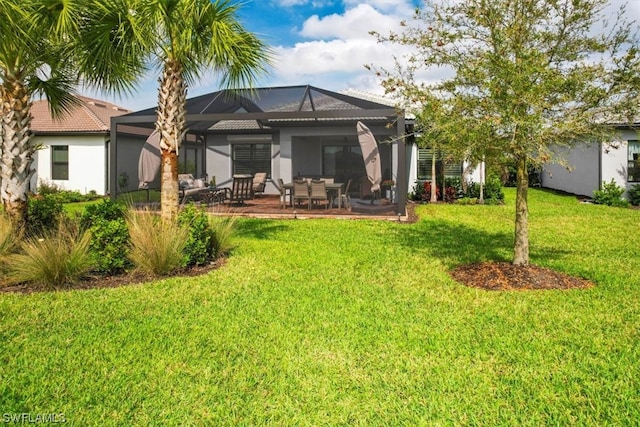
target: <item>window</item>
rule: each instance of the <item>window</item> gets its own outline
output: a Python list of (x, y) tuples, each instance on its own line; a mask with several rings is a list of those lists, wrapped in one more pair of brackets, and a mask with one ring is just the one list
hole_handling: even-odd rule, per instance
[(640, 141), (634, 140), (630, 140), (627, 145), (628, 147), (628, 157), (627, 182), (640, 182)]
[(344, 182), (351, 178), (357, 178), (366, 175), (366, 171), (363, 160), (360, 145), (323, 145), (322, 175), (332, 177), (334, 177), (340, 181)]
[(52, 172), (51, 177), (54, 180), (69, 180), (69, 146), (52, 146), (51, 149)]
[[(428, 148), (418, 148), (418, 179), (423, 180), (431, 180), (432, 164), (432, 150)], [(461, 177), (462, 173), (462, 165), (460, 162), (444, 161), (444, 177)], [(443, 176), (443, 165), (442, 156), (436, 154), (436, 172), (437, 176)]]
[(233, 153), (232, 157), (233, 161), (233, 174), (249, 174), (254, 175), (258, 172), (266, 172), (269, 177), (271, 174), (271, 144), (265, 143), (254, 143), (250, 144), (233, 144)]

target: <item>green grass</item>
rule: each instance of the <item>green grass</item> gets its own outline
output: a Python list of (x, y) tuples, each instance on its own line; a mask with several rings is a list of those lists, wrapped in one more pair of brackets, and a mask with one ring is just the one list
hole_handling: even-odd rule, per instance
[(505, 206), (424, 205), (417, 208), (422, 220), (412, 225), (384, 221), (239, 219), (234, 248), (225, 266), (203, 277), (174, 278), (122, 288), (23, 295), (0, 294), (0, 413), (64, 413), (69, 425), (511, 425), (634, 425), (640, 418), (640, 274), (638, 260), (640, 211), (579, 204), (575, 199), (533, 189), (530, 193), (531, 262), (592, 279), (598, 286), (587, 290), (492, 292), (465, 287), (451, 280), (446, 271), (461, 263), (511, 259), (515, 193), (507, 188)]

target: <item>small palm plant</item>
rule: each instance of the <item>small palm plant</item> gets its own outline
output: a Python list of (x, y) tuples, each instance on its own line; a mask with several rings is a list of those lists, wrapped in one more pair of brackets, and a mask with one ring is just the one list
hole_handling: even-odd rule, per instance
[(31, 236), (21, 242), (18, 254), (7, 255), (8, 280), (13, 283), (25, 283), (49, 289), (54, 289), (72, 285), (87, 274), (91, 270), (92, 266), (89, 248), (90, 242), (90, 234), (86, 231), (80, 231), (76, 224), (68, 220), (61, 220), (56, 230), (47, 231), (41, 236)]
[(183, 252), (187, 243), (189, 234), (187, 226), (181, 226), (175, 221), (163, 221), (156, 215), (150, 212), (130, 210), (127, 219), (131, 242), (131, 250), (129, 257), (137, 270), (143, 273), (158, 276), (169, 275), (183, 266), (184, 257)]

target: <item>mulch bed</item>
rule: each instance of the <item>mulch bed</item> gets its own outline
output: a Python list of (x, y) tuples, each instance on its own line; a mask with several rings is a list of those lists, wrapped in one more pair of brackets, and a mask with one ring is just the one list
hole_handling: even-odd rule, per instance
[(533, 265), (523, 266), (518, 266), (505, 262), (485, 262), (460, 266), (450, 272), (451, 278), (467, 286), (491, 290), (534, 290), (586, 288), (594, 287), (593, 283), (585, 279), (575, 277), (543, 267)]
[[(60, 291), (71, 290), (81, 290), (107, 288), (112, 288), (148, 282), (155, 280), (171, 277), (189, 277), (202, 275), (220, 267), (226, 262), (226, 258), (222, 257), (213, 262), (204, 265), (194, 266), (182, 269), (169, 276), (155, 277), (133, 272), (109, 276), (101, 276), (99, 275), (87, 277), (80, 281), (67, 287), (56, 289)], [(47, 291), (51, 289), (38, 288), (31, 285), (15, 285), (11, 286), (0, 287), (0, 292), (19, 293), (27, 294), (37, 292)]]

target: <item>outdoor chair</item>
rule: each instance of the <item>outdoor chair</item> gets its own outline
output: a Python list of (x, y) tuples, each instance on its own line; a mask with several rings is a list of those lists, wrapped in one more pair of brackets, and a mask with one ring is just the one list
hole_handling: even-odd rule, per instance
[(195, 179), (193, 174), (179, 174), (178, 177), (181, 202), (179, 202), (183, 205), (188, 201), (200, 201), (202, 195), (203, 195), (209, 191), (207, 183), (202, 179)]
[(303, 200), (307, 203), (310, 210), (311, 204), (309, 194), (309, 187), (306, 180), (304, 181), (299, 181), (295, 180), (293, 184), (293, 193), (292, 200), (294, 203)]
[(285, 186), (284, 182), (282, 178), (278, 178), (277, 182), (277, 186), (279, 191), (280, 203), (281, 208), (286, 208), (286, 194), (287, 190)]
[(327, 192), (326, 183), (324, 180), (312, 180), (310, 186), (309, 207), (314, 202), (318, 202), (323, 200), (327, 202), (325, 208), (328, 209), (329, 201)]
[(254, 195), (263, 194), (264, 192), (267, 180), (267, 173), (265, 172), (260, 172), (255, 174), (253, 181), (252, 188)]
[(353, 179), (349, 179), (346, 184), (345, 188), (340, 197), (341, 197), (340, 203), (343, 207), (344, 205), (346, 209), (351, 209), (350, 201), (350, 197), (349, 193), (351, 184)]
[(222, 188), (216, 191), (218, 195), (218, 199), (224, 201), (228, 201), (229, 203), (244, 204), (245, 200), (252, 199), (253, 197), (253, 175), (233, 175), (232, 188)]

